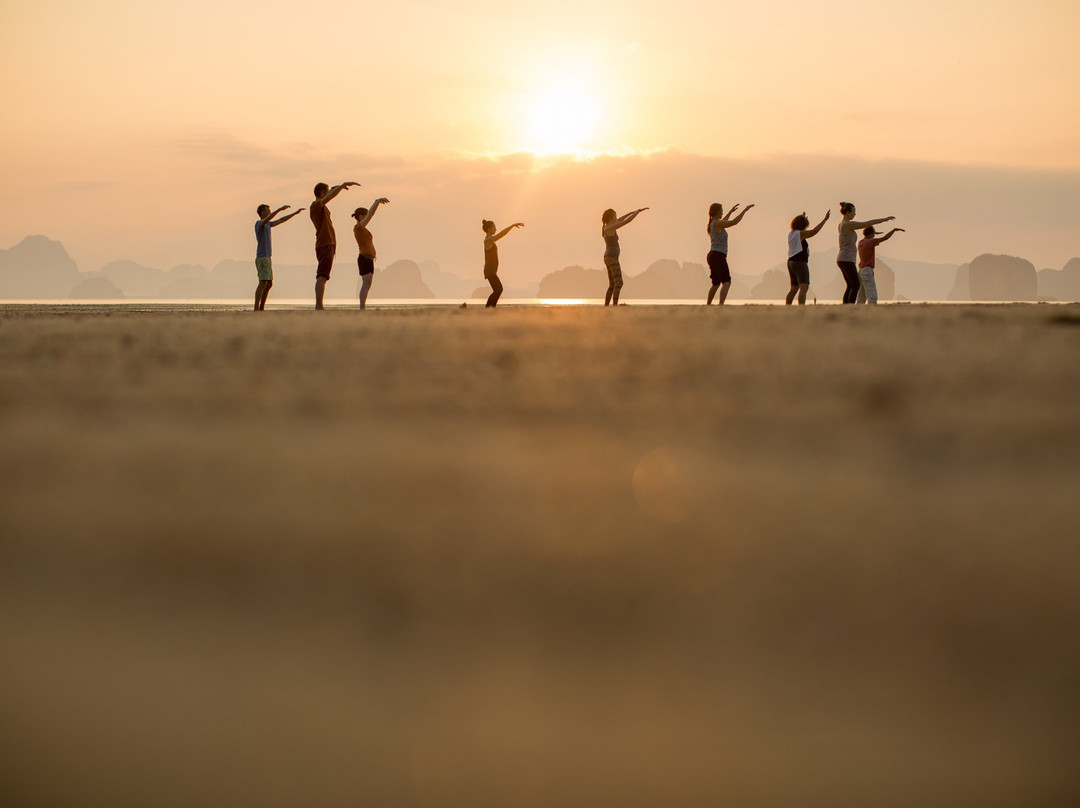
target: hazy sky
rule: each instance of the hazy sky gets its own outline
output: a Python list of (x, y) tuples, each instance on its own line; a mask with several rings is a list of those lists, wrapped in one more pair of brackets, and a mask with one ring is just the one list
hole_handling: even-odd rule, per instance
[[(1007, 224), (1032, 237), (1015, 250), (1041, 265), (1059, 266), (1080, 251), (1080, 229), (1039, 205), (1043, 180), (1052, 198), (1074, 199), (1080, 182), (1080, 4), (1074, 0), (944, 0), (864, 5), (764, 0), (736, 4), (672, 0), (662, 3), (550, 0), (534, 7), (477, 1), (369, 3), (104, 0), (9, 2), (0, 5), (0, 68), (3, 72), (0, 172), (0, 248), (36, 232), (62, 240), (85, 271), (117, 257), (158, 265), (248, 257), (255, 204), (307, 204), (314, 181), (356, 179), (365, 185), (334, 208), (338, 223), (373, 194), (392, 196), (379, 242), (381, 254), (439, 259), (440, 244), (400, 245), (386, 239), (399, 230), (422, 231), (434, 188), (466, 223), (476, 218), (551, 220), (550, 243), (581, 219), (591, 226), (599, 211), (577, 204), (584, 182), (613, 182), (633, 166), (632, 156), (657, 150), (703, 158), (703, 170), (740, 163), (751, 173), (742, 201), (754, 201), (753, 168), (799, 155), (800, 185), (767, 212), (782, 227), (801, 209), (835, 205), (837, 192), (868, 208), (866, 164), (908, 162), (940, 169), (924, 175), (934, 183), (963, 176), (1013, 205)], [(500, 178), (491, 178), (487, 158), (521, 151), (622, 153), (625, 163), (605, 161), (609, 173), (567, 172), (560, 219), (548, 210), (491, 210)], [(908, 240), (908, 258), (943, 262), (980, 247), (976, 222), (970, 248), (944, 229)], [(691, 171), (672, 192), (671, 208), (699, 218), (700, 201), (726, 200), (725, 176), (712, 172), (707, 187), (695, 189)], [(279, 249), (299, 256), (310, 251), (310, 224), (298, 221)], [(660, 202), (635, 196), (632, 178), (621, 177), (626, 192), (609, 201), (617, 209)], [(700, 246), (673, 236), (671, 258), (699, 258)], [(872, 193), (873, 207), (899, 214), (886, 186)], [(469, 160), (487, 184), (446, 188), (469, 174)], [(1016, 189), (993, 182), (1017, 173), (1026, 178)], [(930, 185), (926, 202), (959, 189)], [(986, 227), (987, 248), (1001, 238)]]

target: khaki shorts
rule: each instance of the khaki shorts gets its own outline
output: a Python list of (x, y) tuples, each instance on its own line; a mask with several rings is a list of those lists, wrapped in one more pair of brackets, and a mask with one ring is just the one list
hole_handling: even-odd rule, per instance
[(272, 263), (270, 257), (259, 257), (255, 259), (255, 263), (258, 279), (261, 281), (273, 281)]

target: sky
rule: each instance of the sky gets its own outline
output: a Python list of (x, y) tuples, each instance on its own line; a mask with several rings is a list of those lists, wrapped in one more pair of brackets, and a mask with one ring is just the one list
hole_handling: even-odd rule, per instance
[[(392, 199), (373, 224), (381, 259), (433, 260), (465, 275), (478, 260), (479, 218), (523, 222), (518, 260), (526, 279), (573, 263), (600, 267), (596, 222), (602, 209), (651, 206), (652, 225), (640, 220), (636, 259), (704, 260), (704, 211), (710, 201), (759, 205), (732, 238), (750, 272), (779, 262), (790, 217), (854, 200), (863, 215), (895, 215), (910, 232), (891, 249), (901, 259), (960, 263), (981, 252), (1006, 251), (1053, 268), (1080, 254), (1080, 230), (1069, 218), (1080, 206), (1080, 4), (1074, 0), (941, 0), (855, 6), (775, 0), (741, 3), (668, 0), (664, 3), (553, 0), (533, 6), (466, 0), (377, 5), (323, 0), (316, 4), (288, 2), (3, 1), (0, 5), (0, 101), (0, 249), (36, 232), (62, 241), (84, 271), (121, 258), (159, 267), (251, 257), (256, 204), (306, 206), (315, 181), (363, 183), (333, 204), (344, 256), (352, 251), (345, 228), (351, 208), (383, 195)], [(275, 235), (275, 259), (313, 263), (311, 225), (302, 216)]]

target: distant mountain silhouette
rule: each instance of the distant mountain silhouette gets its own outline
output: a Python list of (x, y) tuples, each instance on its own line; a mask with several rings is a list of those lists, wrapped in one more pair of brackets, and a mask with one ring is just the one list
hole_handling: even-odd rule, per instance
[(113, 261), (100, 269), (100, 275), (124, 292), (126, 296), (138, 298), (149, 298), (158, 297), (167, 279), (165, 273), (161, 270), (142, 266), (133, 261)]
[(1044, 269), (1037, 272), (1038, 290), (1040, 299), (1063, 301), (1080, 301), (1080, 258), (1072, 258), (1061, 270)]
[(9, 300), (66, 299), (80, 278), (78, 268), (61, 243), (39, 235), (33, 235), (25, 238), (12, 248), (0, 251), (0, 298)]
[(785, 268), (774, 267), (762, 274), (760, 282), (751, 289), (750, 298), (756, 300), (783, 300), (790, 289), (790, 278)]
[(71, 299), (90, 300), (108, 300), (123, 299), (126, 295), (106, 277), (97, 274), (78, 282), (67, 297)]
[[(638, 275), (626, 276), (622, 295), (623, 299), (652, 300), (705, 300), (711, 283), (707, 267), (703, 264), (677, 261), (673, 259), (661, 259), (654, 262)], [(603, 297), (608, 284), (606, 271), (596, 270), (573, 266), (551, 273), (541, 280), (537, 295), (546, 299), (597, 299)], [(758, 277), (733, 274), (732, 287), (729, 297), (734, 299), (750, 297), (751, 287), (758, 282)]]
[[(702, 283), (701, 272), (683, 270), (685, 266), (672, 259), (661, 259), (652, 263), (640, 274), (627, 277), (621, 295), (623, 299), (689, 299), (698, 297)], [(606, 290), (606, 285), (600, 290), (601, 294)]]
[(478, 269), (474, 278), (464, 278), (450, 272), (444, 271), (435, 261), (425, 261), (419, 263), (422, 279), (428, 288), (440, 299), (455, 299), (468, 297), (481, 281), (481, 274)]
[(957, 267), (954, 282), (947, 298), (950, 301), (962, 302), (971, 301), (970, 278), (970, 264), (966, 263)]
[(969, 277), (969, 288), (972, 301), (1035, 301), (1038, 297), (1037, 274), (1031, 262), (1011, 256), (984, 254), (974, 259), (970, 264)]
[[(200, 265), (183, 264), (166, 271), (123, 260), (111, 262), (96, 273), (81, 273), (61, 243), (36, 234), (0, 253), (0, 300), (120, 298), (151, 299), (248, 299), (257, 283), (253, 260), (223, 260), (209, 270)], [(937, 300), (1080, 300), (1080, 258), (1071, 259), (1061, 270), (1044, 269), (1035, 274), (1034, 267), (1024, 259), (987, 255), (978, 257), (974, 282), (970, 265), (939, 264), (879, 258), (877, 276), (880, 299)], [(490, 290), (479, 277), (464, 278), (441, 269), (434, 261), (401, 260), (377, 271), (371, 299), (461, 299), (486, 297)], [(637, 275), (625, 276), (624, 299), (704, 299), (711, 281), (705, 264), (660, 258)], [(608, 284), (605, 270), (571, 266), (548, 274), (537, 284), (514, 284), (514, 273), (502, 277), (505, 298), (601, 299)], [(734, 273), (729, 299), (783, 300), (789, 287), (785, 263), (779, 263), (759, 275)], [(272, 300), (313, 298), (314, 261), (295, 265), (275, 264)], [(823, 300), (840, 300), (843, 286), (833, 250), (823, 249), (811, 255), (811, 294)], [(340, 254), (326, 292), (328, 300), (354, 299), (359, 283), (353, 255)]]
[[(406, 259), (393, 262), (383, 270), (377, 268), (370, 294), (370, 299), (435, 299), (435, 294), (424, 282), (420, 267), (416, 262)], [(357, 274), (357, 284), (359, 279)]]
[(607, 272), (575, 265), (548, 274), (540, 281), (537, 296), (542, 299), (589, 299), (602, 298), (608, 286)]

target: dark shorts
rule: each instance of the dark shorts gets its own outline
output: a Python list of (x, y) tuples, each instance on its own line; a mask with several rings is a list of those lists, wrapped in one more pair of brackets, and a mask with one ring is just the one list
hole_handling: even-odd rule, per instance
[(359, 275), (362, 276), (373, 273), (375, 269), (374, 258), (364, 255), (359, 255), (357, 261)]
[(707, 261), (710, 271), (711, 282), (715, 286), (731, 282), (731, 277), (726, 254), (718, 251), (710, 251), (707, 256)]
[(810, 274), (808, 262), (798, 262), (788, 260), (787, 267), (792, 287), (802, 284), (810, 285)]
[(318, 264), (317, 268), (316, 277), (329, 280), (336, 252), (336, 245), (331, 244), (316, 247), (316, 256)]

